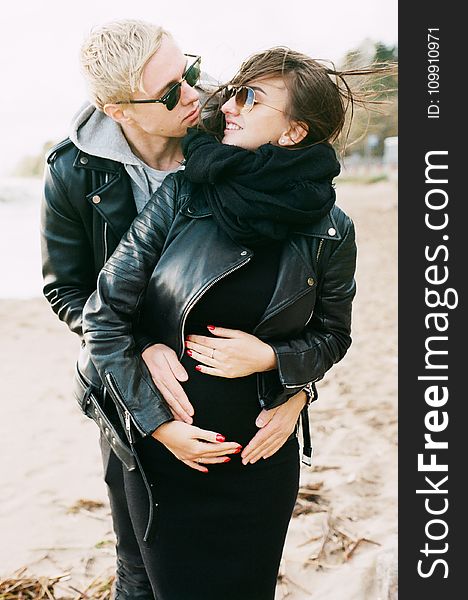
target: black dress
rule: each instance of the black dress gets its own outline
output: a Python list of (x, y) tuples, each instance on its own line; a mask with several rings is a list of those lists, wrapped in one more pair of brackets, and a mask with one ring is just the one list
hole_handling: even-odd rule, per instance
[[(207, 466), (210, 472), (205, 473), (192, 469), (180, 461), (163, 445), (151, 438), (142, 441), (139, 453), (149, 479), (152, 483), (158, 505), (154, 534), (146, 558), (147, 569), (157, 600), (273, 600), (278, 570), (288, 526), (297, 495), (299, 479), (299, 455), (297, 438), (293, 436), (272, 457), (244, 466), (239, 453), (231, 455), (231, 462)], [(206, 292), (190, 313), (184, 333), (209, 335), (208, 324), (251, 332), (260, 320), (272, 296), (276, 282), (281, 244), (275, 243), (257, 249), (248, 264), (223, 279)], [(195, 369), (197, 362), (185, 354), (182, 362), (190, 377), (183, 386), (195, 410), (194, 425), (220, 433), (229, 441), (235, 441), (245, 446), (258, 430), (255, 421), (261, 409), (257, 400), (256, 375), (234, 379), (218, 378), (201, 373)]]

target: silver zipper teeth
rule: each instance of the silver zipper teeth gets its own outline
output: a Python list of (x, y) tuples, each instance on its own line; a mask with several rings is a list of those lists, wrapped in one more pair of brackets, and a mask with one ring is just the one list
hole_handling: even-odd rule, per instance
[[(107, 235), (107, 229), (108, 225), (106, 221), (104, 221), (104, 249), (104, 262), (106, 262), (108, 258), (107, 253), (108, 255)], [(104, 177), (104, 184), (107, 184), (109, 179), (109, 175), (107, 172)]]
[(304, 327), (308, 325), (311, 320), (314, 313), (315, 305), (311, 312), (309, 317), (304, 325)]
[(126, 409), (125, 414), (125, 427), (127, 430), (130, 438), (131, 440), (131, 427), (130, 418), (130, 414)]
[(324, 241), (323, 237), (322, 239), (321, 237), (319, 245), (317, 252), (316, 259), (317, 264), (320, 256), (321, 251)]
[(294, 389), (300, 387), (302, 388), (310, 382), (306, 382), (306, 383), (299, 384), (295, 384), (291, 385), (285, 384), (284, 387), (290, 389)]
[[(322, 238), (320, 241), (316, 256), (317, 270), (318, 272), (318, 262), (323, 244), (324, 243), (324, 239)], [(314, 312), (314, 308), (311, 312), (309, 317), (306, 322), (304, 326), (307, 326), (312, 318)]]
[[(325, 239), (321, 238), (320, 241), (316, 256), (316, 260), (317, 264), (318, 262), (323, 244)], [(307, 320), (304, 325), (305, 326), (307, 326), (312, 318), (314, 311), (314, 309), (313, 308)], [(318, 270), (318, 263), (317, 265), (317, 272)]]
[(107, 231), (108, 225), (106, 221), (104, 224), (104, 262), (106, 262), (108, 258), (107, 254), (108, 254), (107, 235)]
[(293, 384), (287, 385), (289, 384), (284, 384), (284, 387), (292, 389), (295, 388), (299, 387), (303, 388), (304, 387), (310, 383), (314, 383), (319, 380), (316, 377), (315, 379), (307, 381), (307, 382), (299, 384)]
[(237, 270), (243, 266), (250, 261), (250, 257), (249, 257), (241, 263), (237, 265), (221, 275), (213, 281), (207, 286), (199, 292), (198, 296), (196, 296), (188, 307), (182, 320), (181, 329), (181, 346), (182, 346), (179, 358), (181, 360), (184, 354), (184, 333), (185, 325), (188, 315), (193, 307), (208, 290), (219, 281), (228, 275)]
[[(131, 439), (131, 432), (130, 423), (131, 415), (120, 396), (120, 394), (117, 389), (113, 381), (112, 376), (109, 372), (104, 376), (112, 393), (115, 399), (120, 405), (124, 412), (125, 426), (129, 434), (129, 438)], [(141, 435), (146, 435), (134, 420), (133, 421), (134, 425)]]

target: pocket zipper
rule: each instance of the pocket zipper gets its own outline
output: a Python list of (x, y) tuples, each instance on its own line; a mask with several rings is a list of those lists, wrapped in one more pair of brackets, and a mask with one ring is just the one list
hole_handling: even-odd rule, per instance
[[(120, 406), (124, 413), (125, 427), (127, 434), (129, 440), (132, 445), (133, 442), (133, 438), (131, 430), (131, 426), (132, 422), (131, 415), (124, 403), (119, 393), (116, 385), (111, 374), (112, 373), (106, 373), (105, 378), (109, 389), (114, 399)], [(133, 418), (133, 423), (136, 428), (142, 436), (146, 435), (137, 424)]]

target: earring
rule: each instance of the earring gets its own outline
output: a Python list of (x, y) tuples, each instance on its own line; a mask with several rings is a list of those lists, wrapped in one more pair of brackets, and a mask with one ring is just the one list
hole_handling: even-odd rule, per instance
[(281, 137), (283, 138), (280, 138), (279, 143), (282, 144), (286, 143), (286, 142), (285, 138)]

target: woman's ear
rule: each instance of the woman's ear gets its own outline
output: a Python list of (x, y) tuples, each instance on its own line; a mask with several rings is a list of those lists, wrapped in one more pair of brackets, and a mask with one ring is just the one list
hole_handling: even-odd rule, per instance
[(282, 146), (291, 146), (299, 144), (308, 134), (308, 128), (307, 124), (302, 122), (296, 121), (292, 121), (289, 126), (288, 130), (284, 131), (277, 143)]

